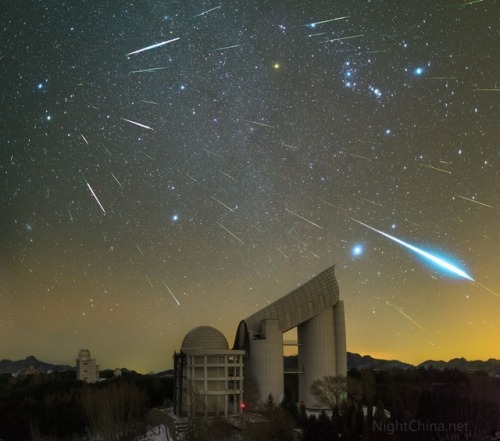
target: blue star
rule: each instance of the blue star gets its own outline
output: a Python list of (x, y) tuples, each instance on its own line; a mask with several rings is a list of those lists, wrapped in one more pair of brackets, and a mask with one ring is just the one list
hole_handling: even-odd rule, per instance
[(418, 67), (414, 69), (413, 72), (415, 76), (419, 76), (423, 74), (425, 70), (424, 69), (423, 67)]
[(171, 221), (175, 223), (176, 222), (177, 222), (180, 218), (179, 214), (175, 213), (171, 216)]
[(354, 257), (358, 257), (362, 255), (364, 251), (364, 249), (362, 245), (361, 244), (357, 244), (352, 248), (351, 252), (353, 256)]

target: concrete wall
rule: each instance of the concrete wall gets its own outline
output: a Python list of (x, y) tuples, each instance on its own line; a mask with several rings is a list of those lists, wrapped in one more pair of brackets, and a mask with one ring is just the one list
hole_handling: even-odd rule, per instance
[(245, 375), (253, 375), (257, 381), (262, 402), (266, 401), (269, 394), (271, 393), (276, 403), (280, 403), (284, 395), (283, 341), (283, 332), (279, 329), (277, 320), (265, 320), (259, 330), (249, 330), (250, 336), (249, 356), (245, 361)]

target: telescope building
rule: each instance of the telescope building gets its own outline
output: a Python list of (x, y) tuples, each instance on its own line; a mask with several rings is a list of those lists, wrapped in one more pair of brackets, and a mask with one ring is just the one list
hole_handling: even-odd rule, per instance
[(243, 320), (239, 323), (233, 349), (229, 349), (226, 339), (217, 329), (204, 326), (193, 329), (185, 336), (180, 353), (174, 353), (174, 412), (178, 415), (216, 415), (225, 416), (239, 414), (243, 406), (243, 376), (255, 378), (261, 398), (265, 400), (271, 393), (277, 403), (284, 397), (284, 381), (283, 334), (297, 327), (297, 341), (291, 344), (298, 346), (298, 398), (308, 408), (319, 408), (309, 390), (313, 381), (328, 376), (345, 376), (347, 372), (346, 338), (343, 302), (339, 300), (339, 287), (332, 266), (290, 293)]
[(262, 398), (272, 394), (276, 401), (280, 402), (284, 394), (283, 334), (288, 331), (297, 327), (299, 398), (309, 408), (315, 407), (315, 400), (310, 391), (310, 387), (314, 380), (321, 379), (325, 376), (345, 376), (347, 372), (346, 337), (343, 301), (339, 301), (339, 287), (332, 266), (298, 288), (240, 322), (237, 332), (234, 348), (245, 350), (245, 375), (252, 375), (257, 381)]

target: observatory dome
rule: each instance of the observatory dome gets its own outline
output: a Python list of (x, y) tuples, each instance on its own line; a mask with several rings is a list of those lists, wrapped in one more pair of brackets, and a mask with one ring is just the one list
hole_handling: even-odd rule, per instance
[(218, 330), (209, 326), (201, 326), (193, 329), (186, 334), (182, 343), (182, 349), (217, 349), (228, 350), (229, 346), (226, 337)]

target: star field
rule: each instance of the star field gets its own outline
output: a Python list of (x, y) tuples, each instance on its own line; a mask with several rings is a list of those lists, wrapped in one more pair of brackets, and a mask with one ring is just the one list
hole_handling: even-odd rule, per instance
[[(418, 363), (430, 358), (498, 358), (500, 292), (499, 215), (500, 64), (497, 2), (396, 1), (312, 2), (238, 1), (140, 1), (115, 4), (29, 1), (6, 4), (1, 19), (0, 198), (0, 358), (17, 359), (32, 354), (46, 361), (71, 363), (80, 348), (88, 348), (103, 368), (126, 367), (144, 372), (172, 367), (171, 355), (191, 328), (201, 325), (216, 326), (232, 341), (238, 322), (334, 263), (346, 312), (348, 351)], [(363, 224), (454, 262), (477, 283), (453, 277)]]

